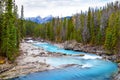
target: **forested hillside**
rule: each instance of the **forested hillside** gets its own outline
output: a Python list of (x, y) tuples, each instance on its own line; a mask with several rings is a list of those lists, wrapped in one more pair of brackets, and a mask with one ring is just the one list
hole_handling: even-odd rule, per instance
[[(23, 16), (22, 14), (21, 19), (18, 19), (17, 9), (17, 5), (16, 5), (14, 0), (0, 0), (0, 56), (7, 57), (8, 59), (13, 61), (14, 60), (16, 55), (17, 55), (19, 47), (19, 43), (23, 36), (22, 37), (21, 31), (23, 34), (22, 30), (23, 32)], [(21, 10), (22, 12), (23, 15), (23, 10)]]
[(25, 24), (25, 25), (27, 28), (27, 35), (36, 37), (40, 37), (44, 39), (56, 42), (63, 42), (67, 40), (75, 40), (78, 42), (85, 44), (97, 45), (102, 46), (108, 51), (108, 54), (113, 54), (120, 53), (120, 2), (117, 1), (113, 3), (109, 3), (103, 7), (99, 8), (94, 8), (96, 9), (90, 8), (89, 8), (87, 12), (84, 12), (78, 13), (70, 18), (62, 18), (56, 17), (58, 18), (53, 18), (50, 22), (42, 24), (36, 24), (32, 22), (28, 21)]

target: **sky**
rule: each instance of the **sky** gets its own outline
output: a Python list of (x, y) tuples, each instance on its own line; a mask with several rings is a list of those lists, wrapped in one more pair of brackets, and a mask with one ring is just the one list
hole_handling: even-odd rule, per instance
[(52, 15), (52, 16), (56, 17), (55, 16), (63, 17), (68, 16), (74, 15), (72, 14), (80, 13), (82, 9), (82, 11), (87, 11), (89, 7), (95, 8), (98, 7), (98, 8), (103, 6), (110, 2), (117, 1), (115, 0), (16, 0), (16, 4), (18, 5), (18, 10), (19, 10), (18, 12), (20, 15), (21, 5), (25, 6), (24, 7), (24, 17), (32, 17), (41, 16), (42, 18), (48, 16)]

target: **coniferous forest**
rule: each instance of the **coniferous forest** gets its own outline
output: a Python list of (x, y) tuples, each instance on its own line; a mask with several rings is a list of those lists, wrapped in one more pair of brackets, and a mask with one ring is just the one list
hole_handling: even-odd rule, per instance
[[(16, 5), (14, 0), (0, 0), (0, 56), (2, 56), (6, 57), (10, 60), (13, 61), (18, 54), (19, 50), (19, 46), (20, 40), (21, 40), (23, 36), (21, 35), (23, 35), (20, 31), (24, 30), (22, 29), (23, 25), (23, 17), (22, 15), (20, 20), (18, 17), (17, 10), (18, 10), (17, 5)], [(23, 13), (22, 11), (21, 13)]]
[(107, 49), (108, 53), (106, 54), (115, 54), (120, 53), (120, 4), (117, 0), (116, 2), (109, 3), (103, 7), (99, 8), (89, 8), (88, 11), (84, 12), (78, 13), (70, 17), (66, 17), (62, 18), (56, 17), (52, 19), (52, 21), (46, 23), (40, 24), (34, 23), (30, 21), (26, 21), (25, 24), (26, 29), (27, 27), (26, 35), (28, 36), (39, 37), (48, 40), (56, 42), (63, 42), (69, 40), (75, 40), (78, 42), (85, 44), (90, 44), (94, 46), (95, 45), (103, 46), (106, 51)]

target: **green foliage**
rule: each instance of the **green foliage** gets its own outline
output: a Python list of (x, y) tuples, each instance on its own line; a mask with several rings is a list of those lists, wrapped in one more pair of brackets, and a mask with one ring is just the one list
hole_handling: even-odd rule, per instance
[(24, 8), (22, 4), (21, 9), (21, 14), (20, 25), (21, 25), (19, 29), (20, 29), (20, 39), (24, 38), (26, 35), (26, 30), (24, 22)]
[(67, 36), (67, 40), (71, 40), (75, 38), (75, 28), (73, 24), (73, 19), (71, 17), (69, 21), (68, 19), (68, 24), (67, 29), (66, 33), (67, 31), (66, 36), (67, 34), (66, 38)]
[(107, 28), (106, 33), (105, 46), (106, 49), (109, 50), (113, 50), (111, 49), (112, 45), (112, 30), (109, 28)]
[(77, 42), (82, 42), (82, 37), (81, 30), (79, 28), (76, 32), (75, 39)]
[(105, 46), (106, 49), (112, 52), (116, 52), (117, 45), (119, 42), (119, 30), (120, 22), (119, 24), (120, 18), (118, 14), (120, 12), (116, 12), (116, 13), (111, 14), (109, 20), (109, 24), (107, 28), (106, 33)]
[(8, 59), (12, 61), (14, 60), (16, 55), (17, 55), (17, 53), (19, 46), (18, 48), (19, 44), (18, 35), (19, 35), (18, 30), (18, 26), (17, 28), (16, 24), (18, 21), (16, 14), (17, 16), (17, 9), (15, 9), (16, 6), (14, 1), (13, 3), (13, 0), (6, 0), (5, 2), (4, 0), (4, 5), (1, 5), (4, 7), (5, 11), (3, 11), (3, 12), (0, 16), (1, 19), (0, 24), (0, 30), (1, 28), (0, 37), (0, 56), (4, 56), (8, 58)]
[(92, 21), (92, 17), (91, 8), (89, 8), (88, 11), (87, 20), (87, 24), (88, 34), (90, 34), (90, 36), (88, 36), (87, 41), (88, 42), (90, 42), (92, 32), (91, 27), (94, 27), (92, 26), (91, 25)]

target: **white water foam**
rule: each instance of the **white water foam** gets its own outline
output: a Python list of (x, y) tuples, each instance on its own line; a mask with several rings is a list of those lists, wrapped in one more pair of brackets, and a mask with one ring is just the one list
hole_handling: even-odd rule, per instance
[(86, 54), (82, 57), (80, 58), (87, 59), (102, 59), (102, 57), (95, 55), (88, 55)]
[(25, 42), (31, 43), (35, 42), (33, 40), (29, 40)]
[(94, 65), (89, 64), (85, 64), (81, 66), (83, 67), (81, 68), (89, 68), (93, 66)]

